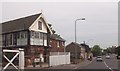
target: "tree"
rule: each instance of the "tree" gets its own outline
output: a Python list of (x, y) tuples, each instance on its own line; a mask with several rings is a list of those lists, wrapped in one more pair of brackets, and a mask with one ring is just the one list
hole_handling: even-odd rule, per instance
[(99, 45), (94, 45), (92, 49), (93, 56), (98, 56), (102, 55), (102, 50)]
[(118, 46), (116, 50), (116, 52), (119, 56), (120, 54), (120, 46)]

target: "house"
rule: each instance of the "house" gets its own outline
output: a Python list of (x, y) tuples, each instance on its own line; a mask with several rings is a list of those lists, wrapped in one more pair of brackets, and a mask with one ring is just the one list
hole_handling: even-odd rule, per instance
[(85, 55), (85, 48), (80, 45), (80, 44), (73, 42), (72, 42), (66, 46), (66, 51), (69, 52), (70, 52), (71, 58), (72, 59), (74, 59), (76, 55), (77, 52), (77, 59), (78, 59), (82, 58), (83, 59)]
[(40, 54), (43, 57), (42, 60), (43, 63), (45, 59), (44, 60), (44, 56), (46, 53), (48, 48), (50, 48), (49, 45), (49, 39), (50, 35), (54, 34), (53, 33), (46, 21), (42, 13), (38, 13), (40, 14), (37, 14), (21, 18), (5, 22), (1, 23), (2, 25), (2, 48), (5, 49), (14, 49), (23, 48), (25, 52), (25, 60), (27, 64), (29, 62), (27, 61), (34, 62), (35, 59), (36, 61), (38, 57), (39, 59)]
[(81, 47), (85, 48), (85, 54), (84, 59), (88, 59), (91, 55), (93, 58), (93, 53), (92, 55), (91, 50), (89, 46), (90, 45), (85, 44), (85, 42), (81, 44), (80, 43)]
[(65, 41), (60, 35), (56, 34), (52, 34), (51, 36), (50, 34), (49, 47), (50, 47), (49, 50), (51, 52), (64, 52), (65, 42)]

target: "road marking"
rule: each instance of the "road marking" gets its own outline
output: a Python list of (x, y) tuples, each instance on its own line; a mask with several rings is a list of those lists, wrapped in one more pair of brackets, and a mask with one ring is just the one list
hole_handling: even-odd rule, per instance
[(112, 68), (109, 67), (110, 70), (113, 71)]
[(105, 66), (111, 70), (112, 71), (113, 71), (112, 68), (111, 68), (107, 65), (105, 61), (104, 62)]
[(104, 60), (104, 63), (107, 68), (108, 66)]

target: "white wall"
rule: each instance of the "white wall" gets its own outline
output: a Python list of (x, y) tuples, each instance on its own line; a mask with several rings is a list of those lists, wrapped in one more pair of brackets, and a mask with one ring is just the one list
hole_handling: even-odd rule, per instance
[[(61, 65), (66, 64), (70, 64), (70, 52), (67, 52), (63, 55), (55, 55), (49, 56), (49, 65), (52, 66)], [(60, 53), (60, 52), (59, 51), (59, 53)], [(67, 54), (66, 55), (66, 53), (67, 53)]]

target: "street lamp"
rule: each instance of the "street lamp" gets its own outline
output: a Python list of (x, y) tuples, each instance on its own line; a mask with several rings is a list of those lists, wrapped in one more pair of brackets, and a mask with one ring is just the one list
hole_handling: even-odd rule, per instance
[[(76, 19), (75, 22), (75, 44), (77, 42), (76, 35), (76, 22), (80, 20), (85, 20), (85, 18), (79, 18), (81, 19)], [(77, 60), (77, 46), (75, 49), (75, 57)]]

